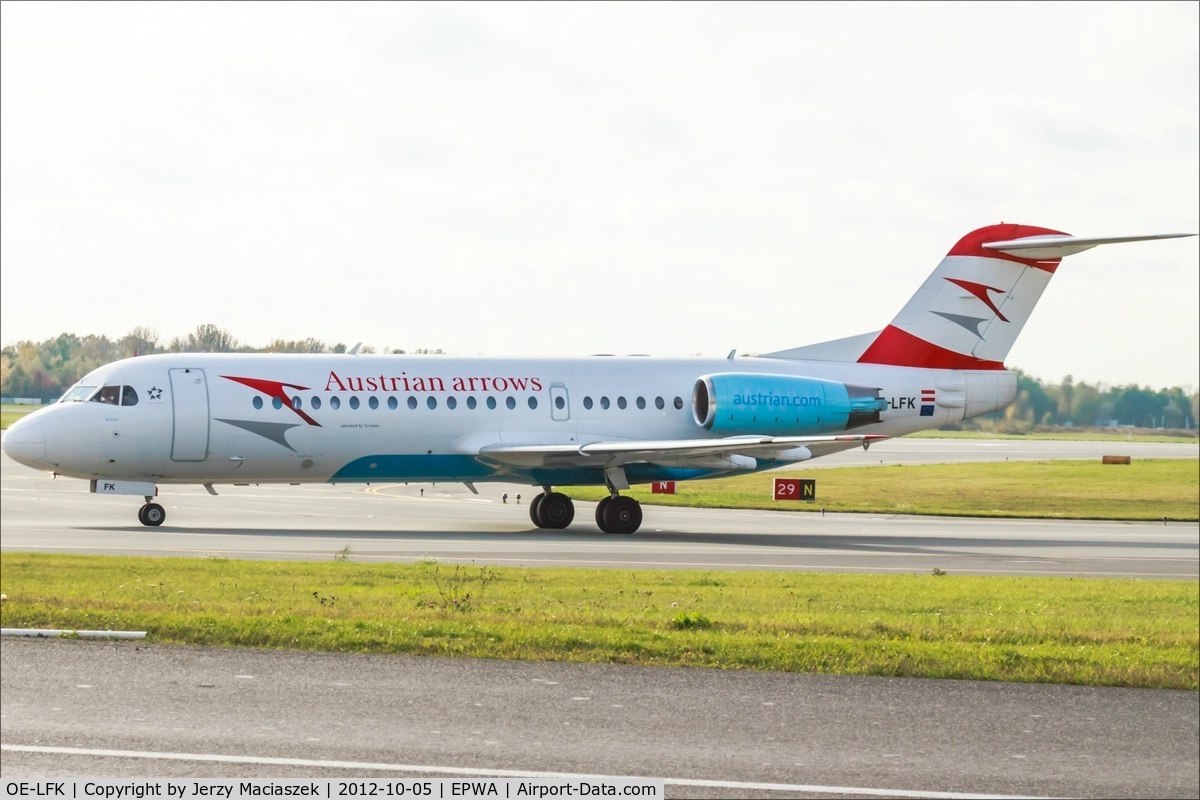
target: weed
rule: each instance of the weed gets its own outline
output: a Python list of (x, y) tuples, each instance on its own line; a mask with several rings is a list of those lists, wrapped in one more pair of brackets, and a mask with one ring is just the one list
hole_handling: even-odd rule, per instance
[(672, 620), (670, 624), (671, 628), (677, 630), (708, 629), (712, 628), (714, 624), (711, 619), (701, 614), (678, 613)]
[(432, 605), (444, 611), (454, 611), (463, 613), (472, 610), (476, 592), (481, 596), (485, 588), (498, 576), (493, 570), (487, 567), (480, 567), (477, 575), (473, 575), (461, 565), (456, 565), (452, 574), (445, 577), (441, 576), (440, 566), (435, 566), (430, 574), (441, 602)]

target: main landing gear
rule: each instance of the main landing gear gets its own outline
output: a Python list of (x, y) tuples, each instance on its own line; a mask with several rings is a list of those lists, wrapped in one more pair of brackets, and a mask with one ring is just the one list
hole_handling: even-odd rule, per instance
[(156, 527), (161, 525), (165, 519), (165, 509), (161, 505), (151, 501), (151, 498), (147, 497), (147, 501), (138, 511), (138, 519), (143, 525)]
[(599, 501), (596, 510), (595, 517), (598, 527), (606, 533), (615, 534), (633, 534), (640, 527), (643, 517), (639, 502), (630, 497), (619, 495), (615, 493)]
[(575, 511), (572, 500), (567, 496), (558, 492), (553, 492), (547, 485), (543, 494), (536, 495), (532, 500), (529, 507), (529, 511), (531, 519), (535, 525), (541, 528), (560, 529), (566, 528), (573, 520)]
[[(597, 526), (605, 533), (618, 534), (632, 534), (640, 527), (643, 517), (639, 502), (630, 497), (620, 495), (612, 489), (611, 495), (601, 500), (596, 509), (595, 518)], [(532, 521), (538, 528), (559, 529), (565, 528), (573, 521), (575, 512), (572, 500), (564, 494), (552, 491), (549, 486), (544, 486), (544, 493), (534, 496), (528, 510)]]

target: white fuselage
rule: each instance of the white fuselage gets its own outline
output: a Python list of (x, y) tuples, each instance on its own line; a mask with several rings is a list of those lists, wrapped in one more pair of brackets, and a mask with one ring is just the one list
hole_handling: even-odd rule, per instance
[[(552, 457), (527, 466), (488, 459), (487, 446), (579, 446), (600, 442), (718, 439), (739, 432), (704, 429), (693, 410), (693, 390), (700, 376), (729, 373), (803, 377), (872, 388), (879, 400), (878, 420), (852, 431), (873, 436), (897, 436), (958, 421), (1005, 407), (1015, 396), (1015, 375), (1004, 370), (962, 371), (778, 358), (686, 359), (598, 356), (574, 359), (367, 355), (195, 354), (178, 353), (130, 358), (98, 369), (80, 381), (75, 397), (85, 397), (82, 387), (125, 387), (124, 403), (66, 399), (19, 420), (5, 437), (5, 450), (17, 461), (58, 474), (85, 479), (119, 479), (172, 483), (467, 481), (501, 480), (537, 484), (603, 484), (604, 470), (572, 463), (556, 467)], [(704, 477), (730, 470), (650, 463), (625, 465), (631, 483)], [(757, 462), (751, 468), (780, 467), (784, 459)]]

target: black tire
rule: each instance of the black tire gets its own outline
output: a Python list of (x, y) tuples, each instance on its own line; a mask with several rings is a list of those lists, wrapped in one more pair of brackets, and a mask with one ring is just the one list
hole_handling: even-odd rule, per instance
[(154, 527), (160, 526), (165, 520), (165, 509), (160, 505), (156, 503), (147, 503), (139, 509), (138, 516), (139, 521), (144, 525)]
[(553, 529), (565, 529), (573, 520), (575, 511), (572, 499), (561, 493), (554, 492), (543, 495), (538, 510), (538, 519), (541, 527)]
[(607, 532), (626, 535), (634, 533), (640, 527), (643, 515), (639, 503), (632, 498), (623, 496), (612, 497), (604, 510), (603, 516)]
[(595, 521), (600, 530), (605, 533), (613, 532), (609, 529), (605, 520), (605, 510), (612, 500), (612, 496), (608, 496), (599, 501), (595, 511)]
[(545, 527), (541, 521), (539, 515), (539, 509), (542, 502), (546, 495), (543, 493), (534, 496), (529, 505), (529, 515), (534, 525), (540, 528)]

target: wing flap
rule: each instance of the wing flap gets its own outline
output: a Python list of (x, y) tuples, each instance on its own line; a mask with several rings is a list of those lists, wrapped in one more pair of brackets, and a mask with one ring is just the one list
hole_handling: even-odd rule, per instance
[(799, 461), (868, 444), (890, 437), (864, 434), (835, 436), (761, 436), (714, 439), (610, 441), (563, 445), (515, 445), (493, 444), (480, 447), (476, 455), (485, 460), (514, 467), (586, 467), (605, 468), (634, 463), (647, 463), (674, 466), (682, 465), (739, 468), (737, 457)]

